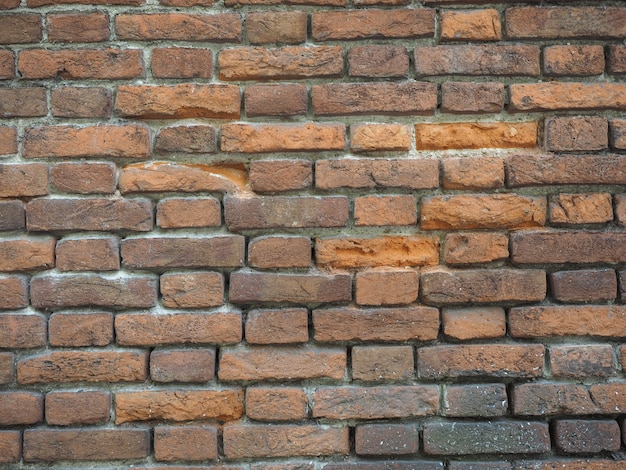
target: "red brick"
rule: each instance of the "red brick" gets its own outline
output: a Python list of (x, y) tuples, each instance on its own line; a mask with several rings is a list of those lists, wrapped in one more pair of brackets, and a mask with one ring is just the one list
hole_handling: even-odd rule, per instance
[(340, 6), (347, 6), (347, 0), (225, 0), (224, 4), (227, 7), (234, 7), (236, 8), (245, 5), (284, 5), (282, 4), (291, 5), (302, 5), (325, 6), (331, 6), (335, 7)]
[(0, 310), (12, 310), (27, 307), (29, 303), (28, 280), (25, 276), (0, 276), (0, 290), (4, 293), (0, 298)]
[(115, 110), (120, 116), (147, 119), (177, 119), (196, 118), (237, 119), (240, 115), (240, 92), (238, 87), (232, 85), (218, 84), (192, 84), (184, 83), (176, 85), (127, 85), (118, 87), (117, 95), (115, 103)]
[(482, 9), (478, 10), (441, 11), (440, 15), (441, 29), (441, 41), (498, 41), (502, 39), (501, 23), (499, 11), (492, 9)]
[(409, 71), (409, 56), (405, 47), (401, 46), (386, 46), (372, 45), (370, 46), (356, 46), (351, 48), (348, 53), (348, 67), (349, 75), (353, 77), (380, 78), (404, 78), (408, 77)]
[(226, 152), (259, 153), (278, 152), (296, 152), (300, 151), (317, 152), (335, 150), (345, 150), (345, 125), (341, 124), (325, 123), (320, 124), (314, 123), (297, 124), (226, 124), (222, 126), (222, 132), (221, 151)]
[(150, 433), (148, 429), (115, 429), (93, 430), (86, 429), (64, 430), (31, 429), (24, 432), (24, 462), (54, 461), (72, 461), (93, 460), (102, 461), (136, 459), (145, 458), (150, 454)]
[(181, 7), (188, 7), (199, 6), (210, 7), (215, 3), (214, 0), (160, 0), (159, 3), (164, 6)]
[(157, 78), (211, 78), (213, 67), (213, 57), (211, 49), (170, 47), (172, 48), (157, 48), (152, 51), (151, 65), (153, 76)]
[(28, 88), (8, 88), (0, 89), (0, 118), (37, 117), (45, 116), (47, 112), (46, 94), (45, 89), (36, 87)]
[(546, 148), (551, 151), (587, 151), (602, 150), (608, 148), (608, 124), (607, 119), (602, 117), (585, 116), (583, 117), (558, 117), (547, 120), (545, 130)]
[(113, 238), (102, 238), (98, 239), (63, 239), (58, 242), (56, 248), (56, 258), (57, 268), (61, 271), (104, 271), (117, 270), (120, 268), (119, 251), (119, 243), (117, 239)]
[(118, 39), (123, 40), (156, 41), (162, 40), (216, 42), (240, 42), (242, 34), (242, 17), (237, 13), (207, 14), (191, 14), (173, 12), (169, 13), (145, 14), (120, 14), (115, 17), (115, 28)]
[(410, 127), (406, 125), (394, 124), (353, 124), (350, 128), (351, 140), (350, 147), (352, 151), (357, 152), (392, 151), (406, 151), (410, 150), (412, 138)]
[(506, 388), (504, 384), (475, 384), (471, 385), (449, 385), (445, 387), (443, 403), (444, 407), (443, 414), (448, 417), (467, 417), (488, 418), (506, 416), (508, 409), (508, 404)]
[(487, 232), (461, 232), (459, 233), (448, 233), (445, 237), (445, 242), (444, 259), (446, 264), (454, 266), (460, 266), (498, 261), (504, 260), (508, 258), (509, 254), (508, 244), (509, 240), (507, 235), (501, 233)]
[(309, 340), (308, 325), (308, 313), (307, 309), (294, 308), (282, 308), (280, 309), (272, 309), (252, 310), (248, 312), (245, 327), (245, 333), (246, 341), (250, 344), (276, 344), (305, 343)]
[(120, 173), (119, 186), (121, 193), (140, 192), (221, 192), (243, 190), (246, 186), (246, 175), (241, 165), (213, 164), (215, 165), (165, 162), (150, 162), (150, 163), (125, 166)]
[(8, 155), (17, 153), (18, 149), (17, 138), (17, 131), (15, 127), (0, 126), (0, 155)]
[(241, 341), (242, 335), (242, 324), (241, 313), (224, 311), (223, 312), (201, 313), (181, 313), (169, 314), (161, 313), (157, 315), (149, 313), (127, 314), (118, 314), (115, 319), (115, 330), (117, 343), (121, 345), (136, 346), (151, 346), (173, 344), (199, 344), (236, 343)]
[(4, 198), (17, 197), (27, 197), (47, 195), (49, 191), (48, 188), (48, 165), (42, 163), (8, 164), (0, 164), (0, 197)]
[(236, 235), (225, 235), (200, 238), (182, 237), (161, 237), (124, 239), (121, 244), (121, 253), (124, 266), (132, 268), (157, 268), (171, 267), (193, 268), (204, 267), (213, 268), (242, 266), (244, 257), (244, 237)]
[(606, 377), (615, 376), (615, 372), (612, 346), (607, 344), (586, 344), (578, 346), (554, 346), (550, 348), (550, 365), (552, 376), (556, 378), (582, 379), (589, 377)]
[(137, 308), (153, 307), (156, 303), (157, 293), (157, 283), (155, 278), (144, 276), (125, 276), (111, 279), (94, 274), (82, 274), (84, 275), (40, 276), (31, 279), (31, 304), (36, 308), (75, 307)]
[(418, 150), (476, 149), (483, 148), (534, 148), (537, 144), (537, 122), (528, 121), (513, 123), (495, 122), (487, 123), (481, 122), (434, 124), (415, 124), (416, 146)]
[(307, 456), (321, 456), (339, 454), (348, 454), (350, 449), (348, 427), (334, 427), (315, 425), (261, 425), (237, 424), (224, 427), (224, 454), (227, 459)]
[(113, 324), (113, 315), (110, 313), (66, 313), (58, 312), (51, 315), (49, 319), (49, 341), (52, 346), (63, 347), (105, 346), (113, 342), (114, 337)]
[(0, 231), (8, 231), (21, 230), (25, 228), (25, 211), (23, 201), (15, 200), (7, 200), (1, 201), (0, 199)]
[(313, 394), (312, 400), (313, 406), (313, 417), (344, 420), (361, 419), (376, 419), (422, 417), (435, 415), (439, 406), (439, 387), (434, 385), (421, 385), (417, 386), (386, 386), (364, 387), (318, 387)]
[(36, 314), (12, 314), (4, 313), (0, 315), (0, 347), (13, 349), (32, 348), (42, 347), (46, 345), (47, 330), (46, 319), (42, 315)]
[(23, 155), (27, 158), (125, 158), (144, 159), (151, 156), (149, 131), (146, 127), (139, 125), (98, 125), (79, 128), (72, 126), (57, 126), (33, 127), (25, 129)]
[(626, 307), (613, 305), (599, 306), (595, 305), (568, 306), (548, 306), (516, 307), (511, 309), (509, 313), (509, 327), (511, 336), (527, 338), (553, 336), (579, 336), (618, 337), (623, 336), (626, 329)]
[(519, 270), (502, 268), (488, 270), (484, 269), (448, 271), (441, 270), (422, 273), (421, 278), (421, 297), (425, 303), (436, 305), (460, 305), (468, 303), (523, 302), (542, 301), (546, 295), (546, 275), (544, 270)]
[(565, 194), (561, 193), (550, 197), (550, 202), (549, 206), (550, 212), (550, 222), (554, 224), (582, 224), (605, 223), (613, 220), (613, 214), (612, 199), (610, 193), (572, 194)]
[(442, 101), (441, 104), (441, 111), (447, 113), (462, 114), (500, 113), (504, 106), (504, 85), (501, 83), (490, 82), (486, 83), (462, 82), (446, 82), (441, 84)]
[[(86, 0), (27, 0), (27, 5), (32, 8), (37, 7), (48, 5), (78, 4), (84, 3)], [(120, 5), (139, 6), (145, 4), (144, 0), (90, 0), (89, 5), (93, 6), (96, 5)]]
[(215, 349), (198, 349), (186, 350), (182, 349), (174, 350), (168, 349), (166, 350), (153, 350), (150, 355), (150, 376), (153, 381), (158, 382), (205, 382), (210, 381), (214, 378), (215, 372)]
[[(10, 384), (14, 382), (15, 378), (15, 357), (13, 353), (9, 352), (0, 352), (0, 384)], [(2, 444), (0, 444), (0, 451), (2, 448)], [(0, 442), (3, 440), (0, 436)], [(0, 455), (2, 455), (1, 451)]]
[(314, 12), (311, 16), (312, 40), (319, 41), (354, 40), (381, 38), (386, 39), (403, 39), (429, 37), (433, 37), (435, 32), (435, 13), (433, 9), (418, 9), (381, 10), (375, 9), (340, 11), (332, 11)]
[(222, 388), (218, 390), (194, 390), (174, 389), (162, 390), (117, 392), (115, 396), (115, 408), (116, 424), (122, 424), (127, 422), (159, 420), (164, 421), (183, 422), (199, 420), (212, 420), (227, 421), (240, 418), (243, 413), (243, 393), (241, 389), (234, 389)]
[(271, 193), (310, 188), (313, 182), (312, 163), (308, 160), (263, 160), (250, 162), (249, 167), (249, 179), (250, 187), (254, 192), (261, 193)]
[(46, 236), (47, 237), (23, 237), (15, 239), (8, 239), (0, 240), (0, 272), (30, 271), (33, 270), (44, 270), (54, 268), (55, 264), (54, 253), (56, 242), (54, 238)]
[(219, 79), (227, 81), (238, 81), (247, 80), (324, 78), (341, 77), (344, 69), (342, 48), (338, 46), (322, 46), (318, 47), (300, 46), (287, 46), (287, 47), (268, 49), (261, 47), (244, 47), (221, 50), (218, 59)]
[(508, 110), (514, 112), (528, 112), (574, 110), (626, 110), (626, 83), (584, 83), (551, 81), (550, 82), (523, 84), (513, 84), (509, 85), (510, 100)]
[(22, 452), (22, 439), (20, 431), (8, 431), (4, 430), (0, 432), (0, 463), (17, 463), (20, 461)]
[(436, 265), (439, 259), (439, 239), (431, 236), (419, 235), (411, 236), (385, 236), (370, 238), (321, 238), (316, 240), (315, 247), (316, 262), (318, 266), (342, 269), (372, 267), (403, 267)]
[(540, 50), (538, 46), (514, 44), (499, 44), (497, 45), (452, 45), (416, 47), (414, 51), (417, 76), (452, 75), (468, 75), (473, 76), (484, 75), (507, 76), (540, 76)]
[(626, 46), (617, 44), (619, 45), (609, 45), (608, 52), (608, 61), (607, 68), (609, 72), (616, 74), (621, 74), (626, 73)]
[(626, 194), (618, 194), (614, 196), (615, 204), (615, 217), (621, 226), (626, 225)]
[(614, 119), (609, 120), (609, 136), (610, 144), (611, 148), (621, 150), (626, 150), (626, 120)]
[(611, 269), (599, 269), (597, 270), (583, 270), (554, 272), (549, 274), (550, 289), (554, 298), (558, 301), (568, 303), (585, 303), (612, 300), (616, 298), (617, 294), (617, 279), (615, 271)]
[(182, 153), (195, 154), (215, 153), (217, 149), (217, 140), (216, 131), (213, 126), (201, 125), (191, 125), (189, 126), (175, 126), (162, 128), (157, 135), (155, 145), (155, 153), (160, 154)]
[(0, 80), (11, 79), (15, 77), (15, 67), (14, 63), (15, 61), (13, 52), (8, 50), (2, 50), (0, 53)]
[(85, 391), (73, 392), (53, 391), (46, 394), (45, 401), (45, 411), (46, 423), (50, 425), (62, 425), (60, 426), (104, 423), (109, 421), (111, 408), (111, 397), (110, 393), (102, 391)]
[(571, 38), (618, 39), (626, 36), (626, 9), (611, 7), (563, 7), (549, 8), (532, 6), (534, 7), (517, 7), (507, 9), (505, 18), (506, 26), (506, 34), (509, 39), (558, 39), (562, 40)]
[(366, 271), (357, 273), (355, 281), (356, 303), (360, 305), (371, 305), (376, 306), (387, 305), (410, 304), (417, 300), (419, 288), (419, 276), (417, 272), (412, 270), (401, 270), (386, 271)]
[(20, 0), (2, 0), (0, 3), (0, 9), (13, 9), (19, 7), (21, 2)]
[(406, 345), (401, 346), (354, 346), (351, 353), (352, 367), (352, 380), (375, 381), (384, 381), (405, 380), (413, 378), (414, 374), (414, 355), (412, 346)]
[(246, 14), (246, 28), (248, 40), (252, 44), (268, 44), (272, 43), (289, 44), (305, 43), (307, 36), (307, 13), (303, 11), (285, 11), (281, 12), (275, 11), (257, 11)]
[(345, 308), (339, 308), (317, 309), (313, 310), (314, 340), (321, 342), (339, 342), (352, 341), (369, 342), (373, 341), (392, 342), (411, 341), (415, 340), (422, 341), (435, 340), (439, 332), (439, 311), (434, 308), (418, 306), (401, 308), (367, 309)]
[(48, 50), (44, 49), (29, 49), (20, 51), (18, 57), (18, 71), (23, 79), (49, 79), (60, 78), (66, 80), (82, 80), (87, 79), (110, 80), (120, 80), (144, 77), (145, 71), (142, 51), (133, 49), (120, 49), (111, 48), (107, 49)]
[(160, 279), (160, 288), (163, 306), (170, 308), (198, 308), (218, 306), (224, 304), (224, 280), (222, 274), (218, 273), (202, 272), (195, 273), (167, 273), (162, 275)]
[(311, 262), (311, 240), (307, 237), (268, 236), (270, 237), (261, 237), (251, 240), (248, 250), (248, 262), (250, 266), (260, 268), (272, 268), (309, 267)]
[(543, 53), (543, 66), (545, 74), (551, 76), (581, 76), (598, 75), (604, 72), (605, 65), (604, 50), (602, 46), (598, 45), (579, 45), (575, 46), (567, 45), (558, 45), (544, 48)]
[(355, 433), (355, 450), (358, 455), (370, 455), (374, 456), (385, 455), (396, 455), (415, 454), (419, 449), (419, 432), (416, 424), (364, 424), (356, 426)]
[(165, 228), (217, 227), (221, 225), (221, 206), (219, 200), (212, 198), (170, 198), (160, 200), (156, 208), (156, 221), (158, 227)]
[(48, 14), (46, 17), (46, 24), (48, 35), (48, 41), (52, 42), (69, 43), (86, 43), (107, 41), (110, 37), (109, 24), (109, 19), (106, 13), (74, 14)]
[(431, 189), (439, 187), (439, 178), (438, 161), (434, 159), (362, 159), (344, 158), (346, 159), (318, 160), (315, 167), (316, 185), (317, 189), (359, 188), (395, 188), (418, 189)]
[(386, 83), (380, 82), (378, 83), (341, 83), (318, 85), (312, 86), (312, 103), (314, 114), (321, 116), (352, 115), (417, 115), (432, 114), (437, 106), (437, 84), (426, 82), (414, 82)]
[(621, 434), (619, 424), (614, 420), (560, 420), (555, 423), (554, 429), (555, 439), (555, 444), (558, 451), (569, 453), (596, 453), (604, 451), (616, 451), (620, 449), (621, 443)]
[(482, 339), (504, 337), (506, 334), (506, 316), (503, 308), (493, 307), (467, 307), (454, 309), (446, 308), (442, 309), (442, 315), (443, 333), (447, 336), (459, 340)]
[(52, 90), (51, 99), (52, 113), (54, 117), (71, 118), (105, 118), (111, 116), (112, 106), (112, 95), (111, 91), (105, 88), (93, 87), (60, 87)]
[(9, 391), (0, 392), (0, 425), (5, 426), (10, 426), (34, 424), (42, 422), (44, 417), (44, 399), (42, 394), (33, 392)]
[(328, 378), (338, 380), (343, 379), (346, 371), (347, 357), (345, 348), (321, 348), (308, 346), (302, 347), (282, 347), (258, 346), (244, 349), (222, 348), (220, 354), (218, 377), (223, 381), (295, 380)]
[(154, 431), (154, 446), (155, 460), (160, 461), (175, 461), (179, 460), (188, 461), (198, 461), (215, 460), (218, 455), (218, 437), (217, 428), (213, 426), (185, 426), (181, 427), (167, 426), (157, 426)]
[(252, 84), (246, 87), (244, 96), (245, 104), (245, 109), (247, 117), (273, 116), (294, 116), (307, 114), (308, 102), (307, 89), (305, 85), (279, 83), (281, 84)]
[(417, 224), (417, 206), (413, 195), (394, 195), (392, 196), (370, 196), (356, 197), (354, 200), (354, 217), (356, 226), (390, 226), (413, 225)]
[(528, 416), (580, 415), (595, 414), (599, 412), (599, 408), (594, 402), (587, 386), (569, 383), (526, 383), (513, 385), (511, 398), (512, 404), (512, 410), (515, 415)]
[(146, 380), (147, 376), (148, 358), (147, 353), (128, 351), (55, 351), (43, 355), (26, 357), (18, 361), (17, 368), (17, 377), (20, 384), (83, 382), (142, 382)]
[(8, 14), (0, 17), (0, 43), (4, 45), (13, 44), (36, 43), (41, 42), (43, 35), (43, 29), (41, 16), (37, 14), (28, 14), (22, 13), (20, 14)]
[(114, 163), (70, 163), (60, 162), (51, 167), (50, 174), (51, 185), (59, 192), (82, 194), (114, 194), (116, 187), (117, 170)]
[(283, 387), (248, 387), (246, 393), (246, 414), (250, 419), (262, 421), (292, 421), (306, 419), (308, 412), (308, 401), (306, 393), (301, 388)]

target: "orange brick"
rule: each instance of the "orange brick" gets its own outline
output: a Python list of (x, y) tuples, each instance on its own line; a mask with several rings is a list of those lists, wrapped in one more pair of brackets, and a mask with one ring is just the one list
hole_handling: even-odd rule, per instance
[(419, 276), (416, 271), (408, 270), (403, 271), (367, 271), (357, 273), (355, 282), (356, 290), (356, 303), (360, 305), (370, 305), (375, 306), (388, 305), (411, 304), (417, 300), (419, 289)]
[(108, 40), (110, 36), (108, 15), (101, 13), (93, 13), (89, 14), (48, 14), (46, 17), (46, 23), (48, 34), (48, 39), (50, 42), (73, 43), (79, 43), (102, 42)]
[(550, 222), (556, 224), (581, 224), (604, 223), (612, 221), (613, 217), (612, 199), (610, 193), (596, 193), (594, 194), (559, 194), (550, 197)]
[(288, 44), (292, 44), (305, 43), (307, 36), (307, 13), (303, 11), (286, 11), (282, 12), (274, 11), (268, 11), (264, 12), (259, 11), (249, 13), (246, 17), (246, 27), (248, 40), (252, 44), (269, 44), (273, 43)]
[(355, 206), (354, 211), (355, 225), (360, 226), (390, 226), (413, 225), (417, 224), (417, 207), (414, 197), (409, 195), (397, 195), (393, 196), (365, 196), (355, 198), (354, 202)]
[(537, 146), (537, 132), (538, 128), (536, 122), (524, 122), (508, 123), (504, 122), (482, 123), (476, 122), (472, 123), (436, 124), (415, 124), (416, 142), (416, 149), (421, 150), (475, 149), (482, 148), (531, 148)]
[(41, 163), (30, 163), (26, 164), (0, 164), (0, 198), (42, 196), (49, 194), (48, 183), (48, 165)]
[(213, 67), (213, 52), (209, 49), (172, 47), (170, 48), (157, 48), (152, 51), (152, 57), (151, 66), (154, 77), (159, 78), (211, 78)]
[(0, 240), (0, 272), (13, 272), (50, 269), (55, 266), (54, 251), (55, 251), (56, 239), (50, 237), (32, 238), (21, 237), (16, 239), (6, 239)]
[(510, 101), (509, 110), (519, 112), (569, 110), (600, 110), (605, 109), (622, 110), (626, 109), (626, 83), (591, 83), (561, 82), (552, 81), (543, 83), (523, 84), (509, 84)]
[(105, 346), (113, 342), (114, 337), (113, 322), (113, 315), (110, 313), (68, 313), (58, 312), (51, 315), (49, 319), (48, 331), (50, 344), (56, 347), (74, 347), (97, 346)]
[(448, 233), (445, 237), (445, 244), (444, 259), (447, 265), (466, 265), (505, 260), (509, 257), (508, 245), (509, 241), (507, 234), (488, 232), (463, 232), (461, 233)]
[(504, 309), (495, 307), (480, 307), (478, 308), (462, 308), (454, 309), (446, 308), (442, 310), (442, 317), (443, 331), (445, 335), (458, 340), (485, 339), (502, 337), (506, 335), (506, 318)]
[(166, 40), (216, 42), (232, 42), (237, 43), (241, 41), (242, 33), (242, 20), (240, 15), (236, 13), (206, 14), (191, 14), (172, 12), (170, 13), (138, 14), (118, 14), (115, 19), (115, 28), (118, 39), (123, 40), (155, 41)]
[(350, 126), (351, 141), (350, 146), (352, 151), (357, 152), (392, 151), (406, 151), (410, 150), (412, 137), (410, 127), (406, 125), (392, 124), (355, 124)]
[(221, 206), (219, 200), (212, 198), (170, 198), (160, 200), (157, 206), (156, 221), (158, 227), (165, 228), (217, 227), (221, 225)]
[(440, 12), (441, 30), (441, 39), (451, 41), (497, 41), (502, 39), (501, 23), (499, 12), (494, 9), (484, 9), (482, 10), (461, 10), (455, 11), (449, 10)]

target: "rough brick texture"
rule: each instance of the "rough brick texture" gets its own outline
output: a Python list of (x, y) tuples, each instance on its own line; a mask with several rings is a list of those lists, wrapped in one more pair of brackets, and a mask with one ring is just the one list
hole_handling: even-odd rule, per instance
[(0, 465), (1, 469), (299, 470), (624, 470), (626, 446), (626, 6), (619, 0), (0, 0)]

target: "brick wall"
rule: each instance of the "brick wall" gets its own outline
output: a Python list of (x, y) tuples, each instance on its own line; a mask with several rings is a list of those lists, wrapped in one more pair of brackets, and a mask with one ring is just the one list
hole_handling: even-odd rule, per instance
[(0, 0), (0, 467), (9, 469), (138, 468), (240, 470), (489, 470), (625, 470), (626, 337), (626, 7), (617, 1), (475, 3), (461, 0)]

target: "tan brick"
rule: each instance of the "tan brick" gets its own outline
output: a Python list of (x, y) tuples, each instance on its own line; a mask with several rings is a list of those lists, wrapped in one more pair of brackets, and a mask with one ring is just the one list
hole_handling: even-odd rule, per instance
[(550, 197), (550, 222), (557, 224), (582, 224), (603, 223), (613, 221), (613, 216), (612, 199), (610, 193), (578, 194), (565, 194), (561, 193)]
[(167, 48), (155, 48), (152, 52), (151, 61), (151, 65), (153, 76), (157, 78), (166, 78), (179, 79), (181, 78), (192, 79), (196, 78), (207, 79), (211, 78), (213, 74), (213, 53), (210, 49), (194, 48), (171, 47)]
[(245, 328), (246, 334), (246, 341), (251, 344), (278, 344), (301, 343), (307, 342), (309, 338), (308, 327), (308, 313), (307, 309), (292, 308), (284, 308), (280, 309), (272, 309), (252, 310), (248, 312)]
[(157, 154), (185, 153), (194, 154), (215, 153), (217, 150), (217, 137), (215, 127), (207, 125), (187, 125), (183, 126), (174, 126), (162, 128), (157, 135), (155, 145), (155, 150)]
[(303, 124), (226, 124), (222, 126), (222, 132), (221, 151), (226, 152), (259, 153), (304, 151), (317, 152), (335, 150), (345, 150), (345, 126), (341, 124), (324, 123), (320, 124), (312, 123)]
[(544, 48), (543, 53), (543, 67), (546, 75), (557, 76), (583, 76), (598, 75), (604, 72), (605, 65), (604, 50), (602, 46), (598, 45), (558, 45)]
[(307, 89), (305, 85), (280, 83), (278, 84), (266, 84), (251, 84), (246, 87), (244, 96), (246, 113), (247, 117), (272, 116), (293, 116), (306, 114), (308, 106), (308, 100)]
[(498, 11), (494, 9), (483, 9), (479, 10), (448, 10), (440, 12), (441, 32), (441, 40), (456, 41), (498, 41), (502, 39), (502, 34), (500, 16)]
[(14, 239), (6, 239), (0, 240), (0, 272), (13, 272), (37, 270), (44, 270), (54, 268), (55, 264), (54, 252), (56, 243), (56, 239), (46, 236), (44, 237), (22, 237)]
[(495, 122), (491, 123), (475, 122), (473, 123), (436, 124), (415, 124), (416, 142), (416, 149), (421, 150), (475, 149), (482, 148), (534, 148), (537, 144), (537, 122), (519, 122), (515, 123)]
[(110, 38), (109, 23), (109, 19), (107, 14), (98, 12), (99, 13), (75, 14), (48, 14), (46, 17), (46, 24), (48, 37), (48, 41), (52, 42), (69, 43), (80, 43), (101, 42), (106, 41)]
[(111, 402), (111, 393), (102, 391), (83, 391), (73, 392), (53, 391), (46, 394), (45, 401), (45, 411), (46, 423), (50, 425), (59, 426), (91, 424), (105, 423), (110, 420)]
[(598, 269), (596, 270), (586, 270), (564, 271), (555, 272), (549, 274), (549, 282), (553, 297), (558, 301), (568, 303), (585, 303), (612, 300), (616, 298), (618, 285), (615, 271), (612, 269)]
[(463, 232), (461, 233), (448, 233), (445, 237), (445, 244), (444, 257), (445, 263), (454, 266), (459, 266), (497, 261), (506, 260), (509, 255), (508, 245), (509, 241), (507, 234), (488, 232)]
[(401, 380), (411, 379), (414, 374), (414, 363), (413, 350), (412, 346), (404, 345), (402, 346), (353, 346), (351, 355), (352, 361), (352, 376), (354, 380), (372, 381)]
[(0, 118), (35, 117), (41, 117), (47, 114), (46, 92), (44, 88), (35, 87), (7, 88), (0, 89)]
[(547, 120), (545, 131), (545, 144), (547, 149), (551, 151), (592, 151), (602, 150), (608, 148), (608, 124), (607, 119), (602, 117), (585, 116), (583, 117), (558, 117)]
[(120, 267), (119, 244), (118, 240), (114, 238), (100, 238), (98, 239), (63, 239), (58, 242), (56, 248), (56, 260), (57, 268), (61, 271), (103, 271), (118, 270)]
[(248, 262), (251, 267), (266, 269), (270, 268), (306, 268), (310, 266), (311, 262), (311, 241), (308, 237), (286, 236), (266, 236), (252, 239), (249, 244), (248, 251)]
[(221, 206), (219, 200), (212, 198), (170, 198), (160, 200), (156, 208), (156, 222), (158, 227), (171, 229), (180, 228), (211, 227), (217, 227), (221, 225)]
[(584, 83), (551, 81), (542, 83), (522, 84), (513, 84), (509, 85), (510, 100), (508, 110), (515, 112), (530, 112), (568, 110), (626, 110), (626, 83)]
[(398, 271), (366, 271), (357, 273), (355, 281), (356, 303), (360, 305), (370, 305), (375, 306), (390, 305), (411, 304), (417, 300), (419, 289), (419, 276), (417, 272), (412, 270)]
[(42, 422), (44, 417), (44, 399), (42, 394), (33, 392), (17, 391), (5, 391), (0, 393), (0, 425), (5, 426), (10, 426), (34, 424)]
[(110, 313), (68, 313), (58, 312), (50, 315), (48, 331), (50, 344), (56, 347), (74, 347), (97, 346), (105, 346), (113, 342), (114, 337), (113, 322), (113, 315)]
[(307, 13), (303, 11), (286, 11), (282, 12), (274, 11), (258, 11), (247, 14), (246, 19), (246, 28), (248, 40), (252, 44), (268, 44), (272, 43), (289, 44), (305, 43), (307, 36)]
[(456, 309), (446, 308), (442, 309), (442, 317), (443, 331), (446, 336), (459, 340), (484, 339), (503, 337), (506, 335), (506, 318), (504, 309), (496, 307), (469, 307)]
[(249, 179), (250, 187), (254, 192), (261, 193), (271, 193), (310, 188), (313, 182), (312, 162), (305, 160), (289, 160), (263, 160), (250, 162), (249, 167)]
[(156, 349), (151, 352), (150, 357), (150, 376), (153, 381), (166, 383), (173, 382), (194, 382), (203, 383), (213, 380), (215, 373), (215, 366), (216, 362), (214, 349), (192, 349), (188, 350), (182, 349), (173, 349), (162, 350)]
[(302, 389), (293, 387), (248, 387), (246, 391), (246, 415), (251, 419), (261, 421), (293, 421), (305, 419), (308, 413), (308, 397)]
[(175, 461), (179, 460), (194, 461), (215, 460), (218, 455), (218, 432), (216, 427), (212, 426), (186, 426), (182, 427), (166, 426), (157, 426), (154, 431), (154, 444), (155, 460), (160, 461)]
[(351, 150), (355, 152), (397, 151), (406, 151), (410, 150), (412, 137), (410, 127), (406, 125), (394, 124), (355, 124), (350, 126), (351, 141), (350, 146)]
[(405, 47), (401, 46), (389, 46), (370, 45), (366, 46), (356, 46), (349, 49), (348, 56), (348, 74), (353, 77), (380, 78), (404, 78), (408, 77), (409, 71), (409, 56)]
[(49, 194), (48, 183), (48, 165), (42, 163), (8, 164), (0, 164), (0, 198), (42, 196)]
[(120, 14), (115, 17), (115, 28), (118, 39), (123, 40), (155, 41), (164, 40), (213, 42), (240, 42), (242, 34), (242, 19), (238, 13), (194, 14), (171, 12), (169, 13), (139, 14)]
[(441, 107), (441, 111), (446, 113), (461, 114), (500, 113), (504, 106), (504, 84), (492, 82), (484, 83), (462, 82), (446, 82), (441, 84), (441, 92), (442, 96)]
[(116, 188), (117, 170), (115, 164), (111, 163), (72, 163), (60, 162), (51, 167), (50, 172), (50, 183), (56, 190), (60, 192), (82, 194), (113, 194)]

